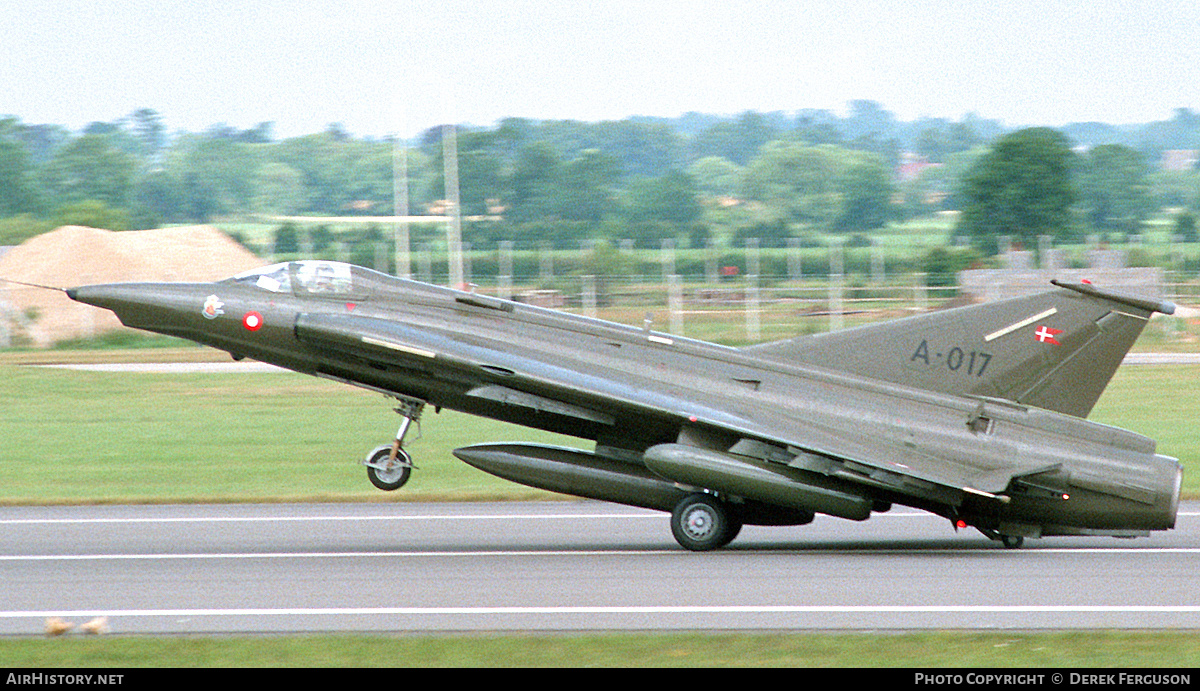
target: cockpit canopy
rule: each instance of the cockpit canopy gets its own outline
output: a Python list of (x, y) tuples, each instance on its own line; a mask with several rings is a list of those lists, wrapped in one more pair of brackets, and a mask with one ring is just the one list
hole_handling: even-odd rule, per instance
[(335, 298), (364, 298), (369, 291), (364, 269), (340, 262), (315, 260), (305, 260), (275, 264), (255, 269), (238, 274), (229, 280), (236, 283), (255, 286), (266, 291), (277, 293), (289, 293), (308, 296), (325, 296)]

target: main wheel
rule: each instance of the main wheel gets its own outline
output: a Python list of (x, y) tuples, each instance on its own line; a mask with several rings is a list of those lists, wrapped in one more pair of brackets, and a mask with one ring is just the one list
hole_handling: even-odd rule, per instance
[(728, 544), (740, 531), (741, 525), (722, 502), (711, 495), (700, 493), (696, 493), (686, 497), (678, 503), (672, 513), (671, 525), (673, 534), (678, 543), (685, 548), (694, 551), (705, 551), (719, 548)]
[(383, 446), (374, 450), (367, 458), (367, 474), (371, 483), (380, 490), (393, 491), (403, 486), (409, 479), (412, 467), (410, 455), (403, 449), (398, 450), (395, 463), (391, 469), (382, 469), (387, 464), (391, 451), (391, 446)]
[(1001, 535), (1000, 539), (1005, 548), (1010, 549), (1018, 549), (1024, 544), (1024, 536)]

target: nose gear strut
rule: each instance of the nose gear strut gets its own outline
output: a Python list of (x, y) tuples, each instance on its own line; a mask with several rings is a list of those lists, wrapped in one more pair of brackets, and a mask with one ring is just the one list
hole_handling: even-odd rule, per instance
[(404, 440), (413, 423), (420, 424), (420, 416), (426, 403), (422, 400), (396, 396), (399, 405), (394, 411), (403, 417), (395, 438), (390, 445), (381, 446), (372, 450), (363, 462), (367, 469), (368, 478), (373, 485), (381, 490), (392, 491), (400, 488), (407, 482), (412, 470), (416, 468), (409, 453), (402, 448)]

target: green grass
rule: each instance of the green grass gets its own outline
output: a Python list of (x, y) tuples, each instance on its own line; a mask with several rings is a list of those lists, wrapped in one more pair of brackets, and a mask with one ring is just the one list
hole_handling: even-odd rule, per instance
[[(141, 637), (0, 640), (0, 667), (19, 668), (74, 667), (534, 667), (878, 667), (985, 668), (1090, 667), (1105, 668), (1192, 667), (1200, 656), (1200, 636), (1193, 633), (1089, 632), (1055, 633), (991, 632), (936, 632), (932, 633), (746, 634), (606, 634), (423, 636), (354, 635), (258, 637)], [(136, 671), (127, 680), (137, 682)]]
[(1200, 410), (1200, 365), (1169, 365), (1165, 366), (1127, 365), (1119, 369), (1090, 416), (1090, 420), (1128, 429), (1158, 440), (1158, 453), (1178, 458), (1184, 464), (1184, 495), (1189, 498), (1200, 498), (1200, 429), (1196, 424)]
[[(369, 450), (392, 439), (400, 418), (391, 412), (391, 401), (381, 395), (294, 373), (214, 374), (102, 373), (0, 365), (0, 399), (6, 403), (0, 424), (0, 503), (112, 503), (230, 501), (395, 501), (547, 498), (555, 496), (500, 480), (461, 463), (450, 452), (459, 446), (490, 441), (527, 441), (586, 447), (587, 442), (455, 413), (427, 408), (419, 431), (411, 432), (406, 444), (419, 468), (402, 492), (382, 493), (370, 486), (359, 463)], [(1200, 407), (1200, 366), (1171, 366), (1128, 366), (1121, 368), (1090, 418), (1157, 438), (1160, 453), (1175, 456), (1185, 464), (1185, 493), (1200, 497), (1200, 439), (1193, 422)]]
[(192, 374), (103, 373), (0, 366), (0, 399), (7, 402), (0, 425), (0, 503), (118, 503), (212, 501), (332, 501), (531, 498), (553, 496), (503, 482), (458, 461), (449, 452), (458, 446), (482, 441), (516, 439), (557, 443), (574, 441), (444, 411), (440, 416), (427, 407), (419, 438), (413, 430), (406, 445), (420, 468), (403, 492), (381, 493), (370, 485), (359, 462), (373, 447), (390, 442), (400, 418), (391, 412), (391, 399), (358, 389), (292, 373)]

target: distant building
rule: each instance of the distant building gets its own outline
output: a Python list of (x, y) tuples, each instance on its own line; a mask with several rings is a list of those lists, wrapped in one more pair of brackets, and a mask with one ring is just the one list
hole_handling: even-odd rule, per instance
[(1195, 170), (1200, 159), (1200, 151), (1193, 149), (1184, 149), (1182, 150), (1170, 150), (1164, 151), (1160, 160), (1160, 169), (1163, 171), (1182, 172)]
[(927, 158), (911, 152), (906, 152), (901, 154), (900, 162), (895, 171), (895, 176), (898, 181), (903, 182), (910, 182), (919, 178), (926, 169), (939, 167), (943, 164), (930, 163)]

